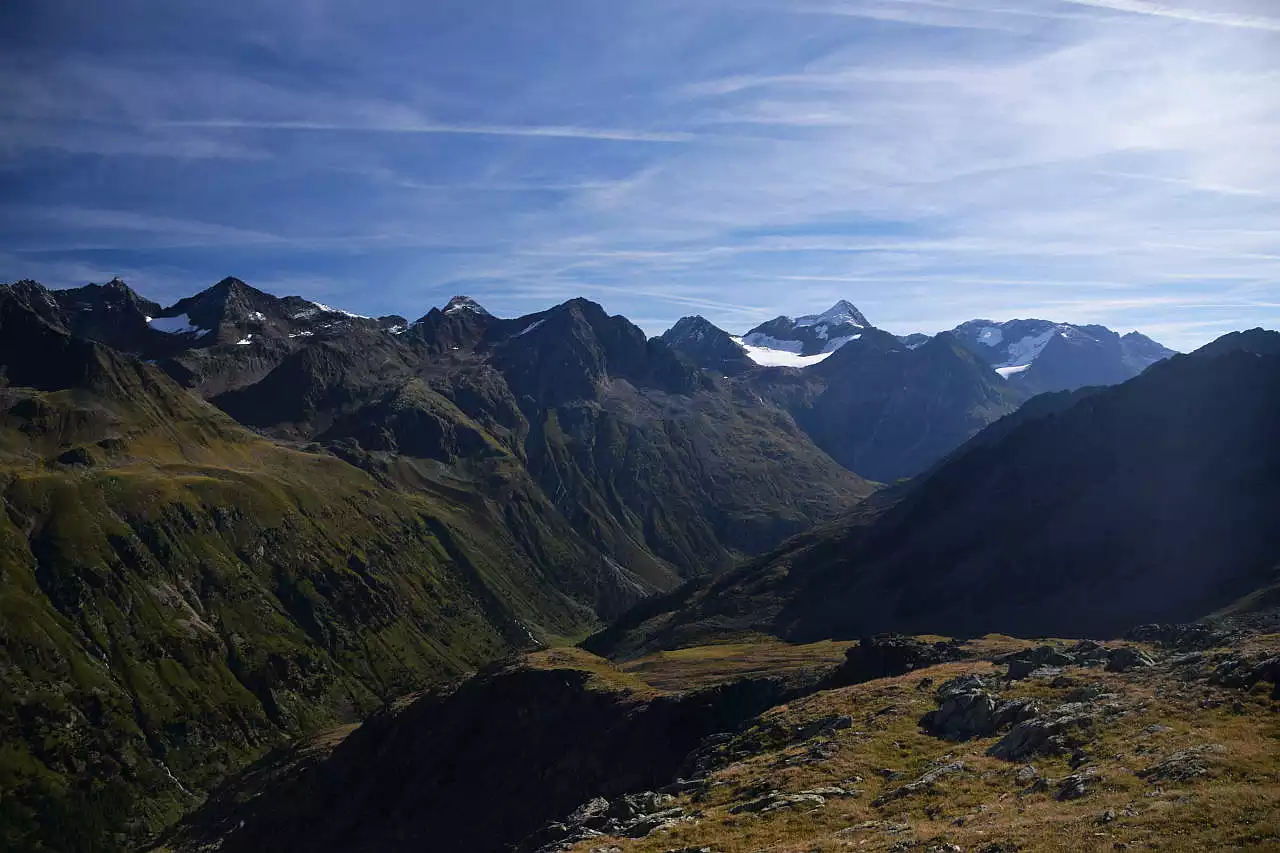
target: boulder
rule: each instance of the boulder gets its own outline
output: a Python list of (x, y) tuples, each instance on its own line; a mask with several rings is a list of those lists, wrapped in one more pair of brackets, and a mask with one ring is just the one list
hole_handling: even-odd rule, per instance
[(1146, 653), (1135, 647), (1123, 646), (1110, 651), (1107, 657), (1106, 670), (1112, 672), (1125, 672), (1135, 668), (1153, 666), (1154, 662)]
[(1091, 771), (1087, 771), (1067, 776), (1059, 781), (1055, 798), (1060, 801), (1079, 799), (1087, 794), (1091, 785), (1097, 778), (1095, 773)]
[(1150, 766), (1138, 772), (1139, 776), (1150, 781), (1188, 781), (1207, 776), (1209, 772), (1206, 759), (1210, 756), (1225, 753), (1225, 748), (1217, 743), (1177, 751), (1169, 754)]
[(880, 806), (895, 800), (923, 793), (930, 793), (934, 791), (937, 782), (944, 778), (965, 772), (965, 766), (963, 762), (952, 762), (930, 771), (914, 781), (887, 792), (873, 801), (873, 805)]
[(783, 809), (801, 808), (808, 809), (823, 808), (827, 802), (822, 795), (807, 793), (800, 793), (788, 794), (773, 792), (757, 799), (736, 805), (729, 810), (731, 814), (750, 813), (767, 813)]
[(938, 690), (939, 708), (921, 718), (921, 726), (936, 736), (955, 741), (989, 736), (1004, 728), (1041, 713), (1038, 704), (1032, 699), (1000, 700), (989, 692), (981, 678), (967, 674), (944, 683)]
[(945, 682), (937, 691), (939, 708), (921, 717), (920, 725), (932, 734), (949, 740), (960, 741), (987, 735), (995, 731), (994, 716), (996, 709), (996, 701), (980, 677), (972, 675), (964, 675)]
[(1028, 677), (1033, 672), (1048, 667), (1062, 667), (1076, 663), (1075, 658), (1052, 646), (1044, 645), (1030, 649), (1026, 649), (1000, 658), (996, 662), (1006, 663), (1009, 667), (1007, 678), (1012, 681)]
[(827, 786), (803, 790), (799, 793), (807, 795), (816, 795), (828, 798), (840, 798), (857, 797), (861, 795), (861, 791), (854, 789), (849, 789), (836, 786)]
[(1066, 703), (1049, 712), (1027, 718), (1016, 724), (1013, 729), (987, 751), (988, 755), (1008, 761), (1020, 761), (1037, 754), (1056, 754), (1066, 752), (1083, 743), (1080, 732), (1093, 726), (1098, 716), (1098, 710), (1095, 706), (1084, 703)]

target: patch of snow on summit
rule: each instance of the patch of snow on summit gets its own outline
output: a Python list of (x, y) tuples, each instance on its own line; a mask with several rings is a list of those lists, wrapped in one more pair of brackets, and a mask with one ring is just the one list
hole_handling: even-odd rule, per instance
[(988, 326), (981, 331), (977, 339), (979, 343), (989, 347), (994, 347), (1000, 344), (1003, 340), (1003, 332), (999, 327), (993, 326)]
[[(312, 305), (321, 312), (339, 314), (349, 317), (359, 319), (370, 319), (369, 317), (329, 306), (325, 304), (317, 302), (311, 302)], [(312, 312), (305, 311), (295, 315), (295, 320), (306, 316), (311, 316)]]

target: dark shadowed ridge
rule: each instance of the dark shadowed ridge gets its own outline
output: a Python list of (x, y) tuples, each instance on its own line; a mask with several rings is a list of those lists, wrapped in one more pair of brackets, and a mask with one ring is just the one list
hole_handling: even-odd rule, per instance
[(1139, 622), (1194, 620), (1271, 583), (1280, 561), (1280, 533), (1272, 516), (1280, 495), (1280, 334), (1258, 330), (1226, 336), (1194, 354), (1159, 363), (1124, 385), (1038, 398), (1030, 408), (992, 426), (894, 501), (887, 495), (841, 522), (813, 530), (739, 571), (672, 596), (665, 612), (651, 601), (587, 647), (622, 653), (744, 630), (763, 630), (796, 640), (831, 636), (853, 637), (886, 630), (966, 635), (1000, 632), (1018, 635), (1117, 636)]

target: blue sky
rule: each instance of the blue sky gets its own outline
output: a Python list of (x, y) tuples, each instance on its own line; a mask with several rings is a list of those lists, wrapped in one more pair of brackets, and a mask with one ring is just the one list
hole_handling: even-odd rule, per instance
[(1280, 4), (1270, 0), (568, 0), (203, 2), (15, 0), (0, 12), (0, 280), (33, 277), (55, 287), (120, 277), (166, 304), (232, 273), (271, 292), (299, 294), (362, 313), (416, 316), (462, 292), (507, 316), (583, 294), (658, 334), (683, 314), (699, 313), (735, 332), (781, 313), (805, 314), (847, 297), (890, 331), (935, 331), (974, 317), (1035, 317), (1141, 329), (1177, 348), (1190, 348), (1233, 328), (1280, 325)]

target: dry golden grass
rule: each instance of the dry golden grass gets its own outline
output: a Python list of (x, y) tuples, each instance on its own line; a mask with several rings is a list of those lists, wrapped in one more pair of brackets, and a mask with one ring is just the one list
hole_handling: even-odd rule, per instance
[(770, 675), (784, 675), (832, 667), (844, 661), (844, 652), (852, 643), (825, 641), (804, 645), (793, 645), (769, 637), (752, 642), (727, 643), (660, 652), (621, 664), (619, 668), (662, 690), (679, 691), (703, 687), (747, 677)]
[[(833, 853), (837, 851), (944, 850), (951, 844), (970, 852), (997, 843), (1021, 851), (1159, 850), (1163, 851), (1280, 850), (1280, 704), (1268, 698), (1270, 686), (1248, 693), (1178, 680), (1165, 668), (1119, 674), (1092, 668), (1069, 667), (1065, 674), (1077, 685), (1093, 684), (1116, 696), (1125, 713), (1097, 724), (1084, 751), (1099, 779), (1081, 800), (1057, 801), (1054, 791), (1024, 795), (1015, 775), (1020, 766), (984, 754), (1000, 735), (955, 744), (922, 733), (917, 720), (936, 706), (934, 687), (963, 672), (989, 676), (1004, 672), (984, 658), (815, 694), (764, 714), (757, 727), (768, 744), (770, 726), (790, 727), (831, 714), (852, 715), (853, 726), (819, 738), (835, 745), (833, 757), (812, 760), (813, 741), (787, 744), (783, 739), (712, 774), (705, 798), (679, 798), (698, 820), (643, 839), (597, 839), (577, 845), (575, 853), (616, 846), (626, 853), (654, 853), (705, 846), (721, 853)], [(795, 667), (804, 653), (829, 662), (834, 645), (780, 648), (776, 643), (754, 650), (743, 645), (686, 650), (636, 661), (628, 666), (652, 682), (686, 686), (705, 673), (713, 677), (760, 670), (767, 661)], [(855, 798), (828, 798), (826, 807), (805, 813), (730, 814), (728, 809), (769, 789), (792, 793), (827, 785), (860, 789)], [(1210, 776), (1186, 782), (1151, 782), (1136, 774), (1170, 752), (1212, 743), (1225, 750), (1208, 761)], [(953, 760), (965, 763), (965, 773), (940, 780), (935, 791), (874, 806), (873, 799)], [(1032, 679), (1000, 687), (1003, 697), (1035, 696), (1051, 707), (1064, 701), (1071, 688)], [(1055, 781), (1074, 772), (1068, 756), (1036, 757), (1030, 761), (1043, 776)], [(987, 637), (970, 645), (986, 657), (1029, 645), (1011, 637)], [(1252, 639), (1251, 647), (1276, 649), (1275, 638)]]
[(517, 665), (537, 669), (567, 669), (588, 673), (591, 677), (586, 686), (591, 688), (615, 692), (630, 692), (638, 699), (644, 699), (659, 695), (661, 691), (633, 674), (616, 668), (605, 659), (580, 649), (572, 647), (554, 647), (522, 655)]

